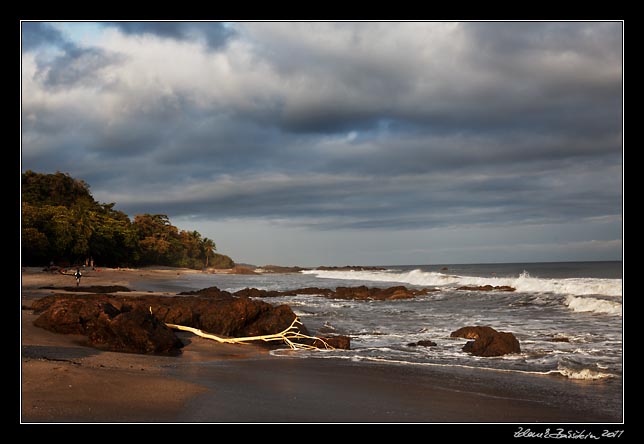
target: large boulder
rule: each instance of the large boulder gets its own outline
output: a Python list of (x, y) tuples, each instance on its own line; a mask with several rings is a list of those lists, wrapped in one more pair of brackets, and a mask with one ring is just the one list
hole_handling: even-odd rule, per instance
[(112, 318), (120, 313), (119, 309), (109, 302), (107, 298), (102, 296), (76, 298), (61, 296), (50, 296), (33, 302), (32, 307), (36, 313), (42, 313), (34, 322), (35, 326), (57, 333), (87, 335), (95, 326), (99, 322), (99, 318)]
[(468, 341), (464, 346), (462, 350), (477, 356), (487, 357), (498, 356), (513, 353), (520, 353), (521, 351), (519, 342), (513, 334), (508, 332), (500, 332), (488, 326), (466, 326), (455, 331), (450, 334), (451, 337), (458, 337), (468, 339), (475, 339), (472, 341)]
[(141, 306), (137, 306), (129, 311), (122, 312), (112, 318), (108, 316), (100, 316), (98, 321), (88, 333), (89, 343), (98, 348), (106, 348), (113, 351), (152, 354), (171, 354), (179, 351), (183, 344), (170, 328)]

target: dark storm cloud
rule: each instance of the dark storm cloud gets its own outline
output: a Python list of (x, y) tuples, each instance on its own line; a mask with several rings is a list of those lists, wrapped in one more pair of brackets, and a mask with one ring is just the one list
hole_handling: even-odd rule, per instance
[[(289, 35), (287, 23), (254, 30), (254, 24), (120, 22), (103, 24), (121, 30), (123, 54), (113, 47), (82, 47), (68, 42), (51, 26), (39, 25), (26, 34), (28, 48), (39, 48), (43, 41), (56, 42), (63, 52), (47, 59), (37, 56), (34, 81), (48, 99), (23, 106), (23, 160), (26, 167), (40, 171), (65, 170), (91, 184), (99, 199), (113, 201), (130, 215), (146, 212), (207, 218), (273, 219), (320, 229), (411, 228), (521, 223), (554, 223), (621, 213), (621, 28), (619, 24), (465, 23), (434, 37), (416, 36), (416, 30), (392, 25), (393, 35), (383, 40), (366, 24), (340, 24), (319, 36), (315, 27)], [(193, 48), (165, 55), (164, 39), (204, 42), (217, 53)], [(163, 55), (130, 68), (146, 41), (131, 36), (156, 35), (154, 50)], [(66, 93), (90, 85), (98, 93), (65, 100)], [(237, 52), (228, 52), (233, 41)]]
[(592, 56), (621, 58), (621, 52), (612, 52), (621, 45), (622, 35), (622, 25), (618, 22), (510, 22), (503, 23), (495, 22), (472, 22), (467, 25), (466, 30), (478, 44), (477, 50), (497, 56), (511, 57), (518, 54), (525, 54), (538, 55), (541, 51), (574, 52), (579, 52)]
[[(286, 103), (280, 115), (279, 125), (288, 131), (328, 133), (376, 127), (383, 117), (411, 122), (436, 131), (495, 131), (519, 127), (549, 131), (554, 127), (591, 129), (610, 120), (597, 118), (620, 112), (620, 78), (605, 72), (605, 68), (621, 65), (621, 27), (619, 23), (597, 24), (575, 23), (464, 23), (459, 28), (468, 45), (457, 49), (446, 48), (434, 56), (423, 58), (411, 53), (404, 57), (409, 47), (383, 48), (377, 58), (357, 40), (348, 39), (346, 50), (300, 43), (300, 39), (278, 40), (279, 48), (271, 39), (276, 32), (262, 34), (268, 41), (258, 41), (258, 47), (271, 55), (270, 63), (282, 77), (295, 83), (310, 80), (311, 91), (303, 97), (296, 97)], [(613, 127), (619, 128), (619, 119), (613, 119)], [(349, 27), (339, 23), (337, 32)]]
[(203, 40), (210, 49), (217, 49), (225, 45), (228, 40), (234, 36), (234, 31), (228, 27), (224, 23), (216, 22), (111, 22), (104, 25), (119, 29), (122, 32), (129, 35), (143, 35), (148, 34), (155, 35), (162, 38), (168, 38), (178, 40)]
[[(496, 226), (520, 223), (555, 223), (588, 218), (600, 214), (620, 214), (619, 165), (608, 165), (599, 161), (582, 168), (552, 164), (540, 170), (498, 168), (488, 174), (477, 174), (471, 170), (457, 175), (448, 172), (409, 176), (319, 175), (293, 172), (291, 176), (277, 175), (271, 176), (245, 175), (214, 179), (202, 178), (197, 185), (186, 183), (160, 188), (147, 187), (143, 192), (155, 198), (142, 201), (123, 195), (116, 199), (125, 211), (167, 212), (178, 215), (198, 215), (205, 218), (248, 218), (275, 219), (325, 230), (380, 228), (416, 229), (429, 227), (468, 226), (492, 224)], [(605, 178), (599, 179), (591, 172), (593, 167), (602, 170)]]

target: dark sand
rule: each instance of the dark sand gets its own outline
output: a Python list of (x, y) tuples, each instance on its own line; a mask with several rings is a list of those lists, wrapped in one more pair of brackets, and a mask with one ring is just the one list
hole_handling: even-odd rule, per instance
[[(28, 308), (32, 300), (54, 292), (38, 288), (44, 285), (67, 286), (74, 278), (27, 269), (22, 275), (21, 368), (21, 423), (99, 423), (200, 423), (204, 422), (239, 423), (511, 423), (523, 425), (541, 423), (622, 423), (622, 411), (606, 412), (587, 402), (574, 403), (575, 393), (586, 395), (590, 391), (601, 396), (602, 384), (595, 381), (571, 381), (561, 377), (530, 375), (508, 375), (497, 372), (439, 368), (427, 366), (400, 366), (336, 359), (300, 358), (297, 352), (275, 357), (259, 346), (219, 344), (185, 333), (180, 336), (187, 345), (179, 357), (150, 356), (99, 351), (84, 345), (82, 336), (54, 334), (33, 326), (34, 315)], [(91, 279), (91, 285), (131, 285), (139, 280), (169, 279), (185, 270), (106, 270)]]

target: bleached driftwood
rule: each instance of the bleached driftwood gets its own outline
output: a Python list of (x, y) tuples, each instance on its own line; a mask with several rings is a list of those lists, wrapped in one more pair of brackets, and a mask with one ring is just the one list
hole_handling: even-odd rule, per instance
[[(288, 328), (278, 333), (273, 334), (247, 337), (232, 338), (222, 337), (201, 331), (202, 330), (191, 327), (168, 323), (164, 324), (170, 328), (190, 332), (201, 337), (217, 341), (221, 343), (240, 344), (256, 341), (272, 342), (273, 341), (283, 341), (292, 349), (306, 349), (310, 350), (317, 349), (335, 349), (321, 338), (305, 335), (299, 332), (297, 325), (302, 325), (297, 316)], [(311, 339), (314, 343), (319, 341), (323, 347), (317, 347), (315, 346), (293, 341), (298, 339)]]

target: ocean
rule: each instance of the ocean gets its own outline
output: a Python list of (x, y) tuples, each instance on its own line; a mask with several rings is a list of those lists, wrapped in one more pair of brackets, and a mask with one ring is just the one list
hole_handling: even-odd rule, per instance
[[(270, 290), (289, 290), (308, 287), (332, 288), (363, 285), (383, 288), (402, 284), (411, 288), (435, 288), (439, 291), (411, 299), (384, 301), (360, 301), (332, 299), (311, 295), (302, 295), (264, 299), (271, 304), (288, 304), (312, 334), (338, 334), (351, 336), (351, 350), (309, 351), (273, 350), (273, 355), (317, 359), (344, 359), (356, 362), (374, 362), (393, 365), (420, 366), (449, 369), (477, 369), (504, 374), (540, 375), (547, 378), (558, 378), (580, 384), (594, 384), (601, 395), (602, 409), (621, 409), (623, 374), (623, 262), (563, 262), (558, 263), (464, 264), (385, 266), (383, 271), (331, 271), (309, 270), (298, 273), (249, 275), (185, 274), (170, 282), (141, 284), (144, 290), (165, 291), (193, 290), (213, 286), (232, 292), (248, 287)], [(495, 357), (476, 357), (463, 352), (464, 339), (450, 337), (450, 332), (469, 325), (484, 325), (515, 334), (520, 343), (522, 353)], [(516, 288), (516, 292), (493, 292), (456, 290), (465, 286), (508, 285)], [(438, 345), (429, 347), (407, 345), (420, 340), (431, 340)]]

